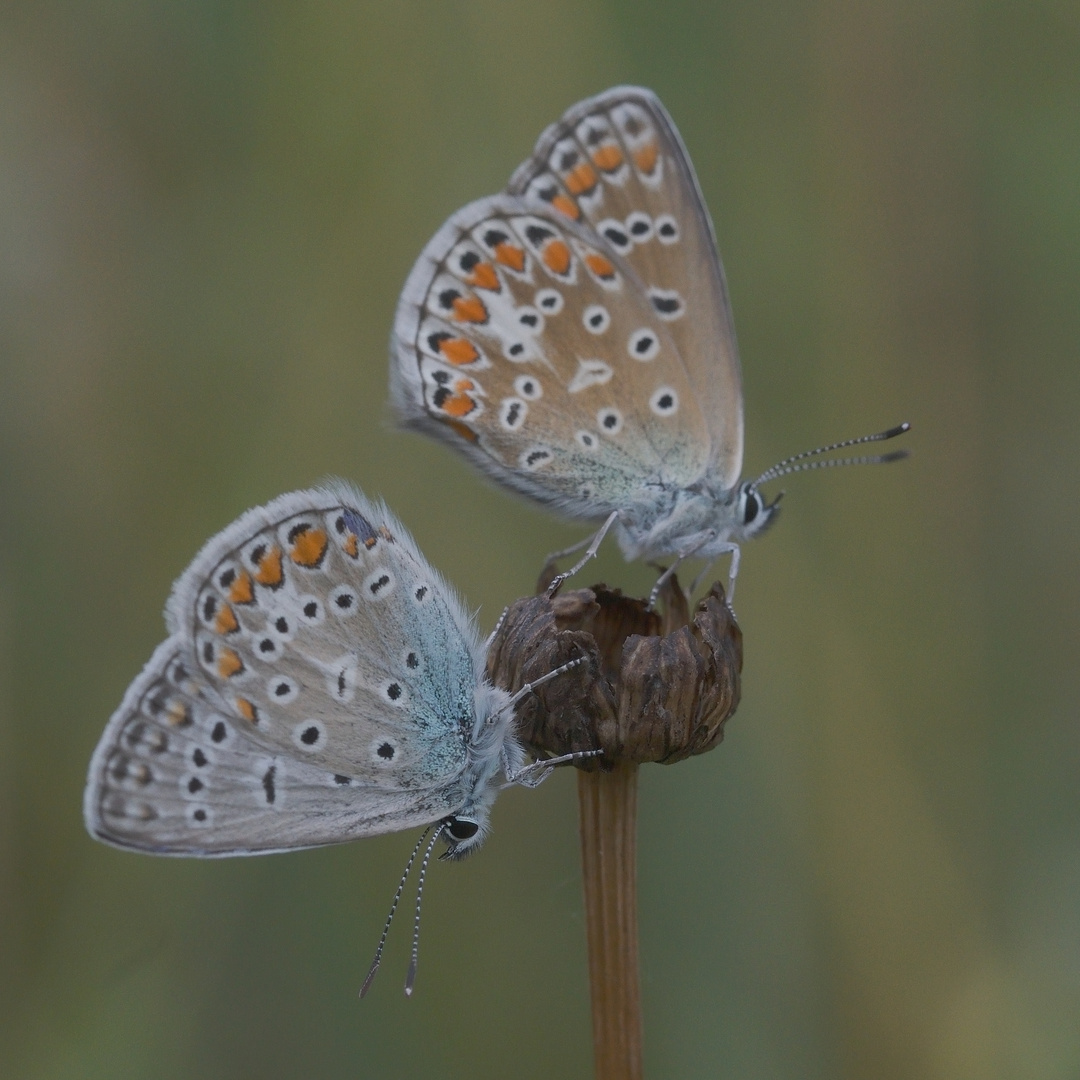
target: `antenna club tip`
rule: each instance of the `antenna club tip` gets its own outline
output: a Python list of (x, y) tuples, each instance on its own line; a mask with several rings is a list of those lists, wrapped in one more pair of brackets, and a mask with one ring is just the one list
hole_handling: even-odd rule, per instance
[(905, 433), (911, 429), (911, 424), (905, 421), (883, 433), (883, 438), (887, 439), (892, 438)]

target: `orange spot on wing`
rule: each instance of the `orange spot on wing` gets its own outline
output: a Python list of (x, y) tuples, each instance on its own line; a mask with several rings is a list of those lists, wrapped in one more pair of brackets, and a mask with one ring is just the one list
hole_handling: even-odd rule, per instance
[(574, 200), (565, 195), (559, 194), (554, 197), (551, 201), (552, 205), (563, 214), (573, 220), (579, 219), (581, 214), (580, 210)]
[(235, 703), (237, 710), (244, 719), (254, 724), (258, 722), (258, 712), (256, 706), (250, 701), (241, 697), (235, 698)]
[(573, 195), (586, 194), (594, 189), (598, 181), (595, 171), (587, 162), (582, 161), (566, 176), (564, 181), (569, 192)]
[(350, 557), (355, 559), (358, 555), (358, 538), (356, 534), (350, 533), (343, 546), (344, 550)]
[(328, 542), (327, 536), (324, 531), (316, 529), (307, 529), (296, 537), (294, 544), (290, 552), (290, 558), (298, 565), (309, 568), (318, 566), (324, 556)]
[(168, 722), (171, 726), (178, 727), (188, 726), (192, 721), (190, 708), (187, 703), (180, 699), (173, 699), (169, 704), (166, 710), (166, 714)]
[(554, 273), (561, 276), (566, 274), (570, 266), (571, 256), (569, 248), (565, 242), (560, 240), (550, 240), (542, 251), (542, 258), (546, 266)]
[(651, 174), (656, 165), (658, 157), (658, 149), (656, 143), (654, 142), (646, 145), (635, 152), (634, 157), (635, 162), (639, 170), (646, 174)]
[(458, 297), (453, 302), (454, 317), (459, 321), (477, 323), (485, 323), (488, 318), (488, 313), (484, 304), (476, 297)]
[(453, 417), (458, 418), (466, 416), (474, 410), (475, 406), (474, 402), (466, 395), (458, 394), (447, 398), (442, 407), (443, 411)]
[(476, 404), (467, 393), (476, 388), (470, 380), (458, 380), (454, 385), (454, 393), (446, 398), (441, 405), (442, 411), (452, 417), (459, 418), (466, 416), (476, 408)]
[(220, 634), (227, 634), (235, 632), (240, 628), (235, 614), (228, 605), (223, 605), (216, 616), (214, 624), (215, 631)]
[(445, 338), (439, 342), (439, 351), (446, 360), (455, 365), (463, 365), (472, 363), (479, 358), (479, 351), (471, 342), (464, 338)]
[(218, 674), (222, 678), (229, 678), (243, 671), (244, 665), (239, 655), (234, 650), (227, 648), (222, 648), (218, 656), (217, 663)]
[(493, 267), (488, 263), (481, 262), (474, 267), (471, 275), (467, 280), (470, 285), (492, 291), (500, 291), (501, 287), (498, 277)]
[(365, 538), (364, 543), (365, 548), (369, 550), (375, 546), (377, 539), (374, 535), (372, 535)]
[(472, 443), (476, 443), (479, 437), (467, 425), (455, 420), (445, 420), (444, 422), (463, 438)]
[(393, 542), (393, 536), (389, 530), (385, 525), (380, 525), (378, 531), (381, 537), (388, 542)]
[(522, 272), (525, 266), (525, 253), (523, 249), (503, 241), (494, 248), (496, 261), (517, 272)]
[(246, 570), (240, 570), (232, 583), (228, 595), (229, 602), (237, 604), (248, 604), (254, 601), (254, 593), (252, 579)]
[(598, 168), (605, 172), (613, 172), (619, 168), (623, 162), (623, 155), (618, 146), (613, 143), (609, 143), (597, 149), (592, 155), (592, 160)]
[(608, 259), (597, 253), (590, 253), (585, 256), (585, 261), (590, 270), (597, 276), (605, 280), (611, 280), (615, 275), (615, 269)]
[(255, 581), (262, 585), (269, 587), (276, 587), (283, 582), (282, 565), (282, 554), (280, 549), (275, 546), (265, 553), (258, 563), (258, 569), (255, 575)]

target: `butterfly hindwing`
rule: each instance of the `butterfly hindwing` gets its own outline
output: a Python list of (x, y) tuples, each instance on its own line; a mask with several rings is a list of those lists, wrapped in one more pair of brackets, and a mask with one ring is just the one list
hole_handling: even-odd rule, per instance
[(448, 439), (502, 482), (544, 501), (554, 501), (573, 516), (596, 517), (632, 500), (645, 482), (690, 483), (705, 469), (708, 435), (695, 395), (666, 323), (651, 304), (633, 269), (599, 235), (578, 226), (545, 204), (502, 195), (478, 201), (455, 214), (429, 244), (406, 284), (396, 321), (392, 389), (399, 413), (408, 422)]
[(509, 193), (545, 202), (557, 212), (596, 231), (636, 269), (649, 298), (668, 325), (701, 402), (711, 438), (710, 471), (723, 487), (733, 487), (741, 472), (743, 439), (741, 379), (731, 310), (712, 226), (691, 162), (675, 126), (657, 96), (642, 87), (618, 87), (575, 105), (540, 137), (532, 155), (514, 174), (508, 188)]

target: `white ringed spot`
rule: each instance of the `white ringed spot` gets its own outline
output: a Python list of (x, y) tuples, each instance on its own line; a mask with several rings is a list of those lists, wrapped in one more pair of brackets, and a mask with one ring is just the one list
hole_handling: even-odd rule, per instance
[(535, 295), (534, 300), (535, 306), (546, 315), (556, 315), (563, 309), (564, 301), (562, 294), (558, 290), (551, 288), (540, 289)]
[(516, 393), (522, 398), (528, 401), (534, 401), (540, 399), (543, 395), (543, 389), (538, 379), (530, 375), (521, 375), (516, 378), (513, 385)]
[(590, 333), (598, 335), (606, 331), (612, 321), (608, 310), (601, 305), (594, 304), (588, 306), (585, 310), (582, 317), (583, 324)]
[(624, 255), (631, 250), (633, 243), (626, 231), (622, 222), (614, 219), (606, 219), (598, 224), (597, 229), (619, 255)]
[(327, 676), (327, 690), (334, 699), (340, 702), (350, 702), (355, 695), (358, 678), (358, 672), (354, 656), (347, 655), (340, 658), (333, 664), (330, 672)]
[(667, 245), (677, 243), (680, 237), (678, 223), (672, 215), (667, 213), (657, 216), (654, 223), (656, 236), (660, 243)]
[(603, 434), (611, 436), (617, 435), (623, 428), (623, 414), (615, 407), (606, 407), (597, 413), (598, 426)]
[(581, 430), (575, 433), (575, 438), (579, 445), (583, 448), (590, 451), (595, 450), (599, 443), (598, 437), (593, 432), (586, 430)]
[(330, 592), (328, 599), (328, 606), (330, 611), (339, 618), (347, 618), (353, 616), (359, 608), (359, 598), (352, 587), (345, 585), (339, 585)]
[(295, 745), (304, 752), (310, 753), (322, 749), (326, 741), (326, 733), (324, 725), (319, 721), (312, 719), (307, 719), (294, 727), (292, 733), (292, 739)]
[(650, 396), (649, 405), (652, 412), (659, 416), (666, 417), (674, 415), (677, 411), (679, 406), (678, 394), (674, 389), (666, 386), (661, 386)]
[(231, 743), (233, 734), (231, 726), (227, 723), (223, 717), (218, 714), (211, 714), (208, 719), (211, 742), (219, 746), (227, 746)]
[(512, 431), (520, 429), (524, 424), (528, 411), (528, 404), (520, 398), (512, 397), (503, 399), (500, 405), (499, 416), (500, 424), (505, 430)]
[(651, 360), (658, 354), (660, 347), (659, 335), (649, 328), (640, 328), (632, 333), (628, 341), (628, 353), (635, 359), (643, 362)]
[(685, 313), (685, 304), (679, 293), (675, 290), (670, 290), (653, 287), (649, 289), (649, 295), (653, 308), (661, 318), (669, 321), (680, 318)]
[(252, 644), (255, 652), (259, 659), (267, 663), (276, 662), (280, 657), (283, 650), (280, 640), (275, 636), (269, 634), (253, 635)]
[(653, 223), (648, 214), (640, 211), (635, 211), (627, 216), (625, 223), (626, 230), (635, 244), (644, 244), (653, 238)]
[(178, 784), (181, 796), (186, 800), (196, 799), (200, 801), (206, 798), (205, 792), (208, 786), (207, 782), (202, 778), (192, 773), (187, 773), (180, 777)]
[(310, 626), (318, 626), (325, 620), (325, 610), (321, 601), (313, 595), (304, 595), (295, 600), (297, 613), (302, 622)]
[(525, 305), (517, 309), (516, 314), (517, 323), (526, 334), (539, 335), (544, 329), (544, 318), (537, 309), (531, 306)]
[(267, 694), (270, 701), (275, 704), (282, 705), (288, 705), (297, 698), (299, 693), (299, 686), (296, 681), (287, 676), (276, 676), (267, 681)]
[(366, 598), (372, 600), (381, 600), (393, 592), (396, 584), (392, 573), (386, 569), (376, 569), (365, 578), (362, 594)]
[(520, 467), (530, 472), (536, 471), (549, 463), (554, 457), (553, 451), (549, 447), (543, 446), (534, 446), (522, 452), (519, 458)]

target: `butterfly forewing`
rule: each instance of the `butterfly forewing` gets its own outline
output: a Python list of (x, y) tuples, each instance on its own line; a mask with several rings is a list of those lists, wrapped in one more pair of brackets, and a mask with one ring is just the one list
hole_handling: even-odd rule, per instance
[(499, 195), (465, 207), (437, 234), (414, 269), (403, 295), (395, 331), (397, 355), (393, 378), (395, 400), (406, 419), (448, 438), (504, 482), (583, 517), (595, 517), (634, 500), (643, 483), (689, 484), (707, 465), (708, 431), (667, 322), (654, 307), (634, 270), (600, 237), (543, 204)]
[(666, 320), (703, 407), (711, 439), (711, 472), (724, 487), (735, 485), (741, 470), (743, 438), (741, 383), (735, 337), (726, 286), (710, 220), (691, 163), (674, 124), (655, 95), (641, 88), (619, 87), (574, 106), (542, 135), (531, 158), (513, 174), (508, 192), (547, 203), (554, 211), (596, 231), (635, 269), (656, 312)]
[(277, 754), (252, 741), (244, 723), (225, 707), (201, 675), (189, 645), (179, 634), (161, 644), (109, 723), (91, 764), (85, 799), (85, 817), (94, 836), (118, 846), (159, 853), (221, 855), (271, 851), (326, 844), (427, 822), (448, 808), (428, 792), (386, 791), (297, 759), (296, 754)]
[(169, 606), (171, 628), (190, 634), (199, 669), (253, 741), (271, 750), (288, 752), (325, 769), (389, 788), (434, 786), (455, 775), (464, 766), (476, 678), (467, 635), (447, 607), (447, 592), (398, 526), (388, 527), (385, 510), (347, 505), (329, 495), (317, 500), (306, 495), (286, 496), (245, 518), (212, 540), (177, 584)]

